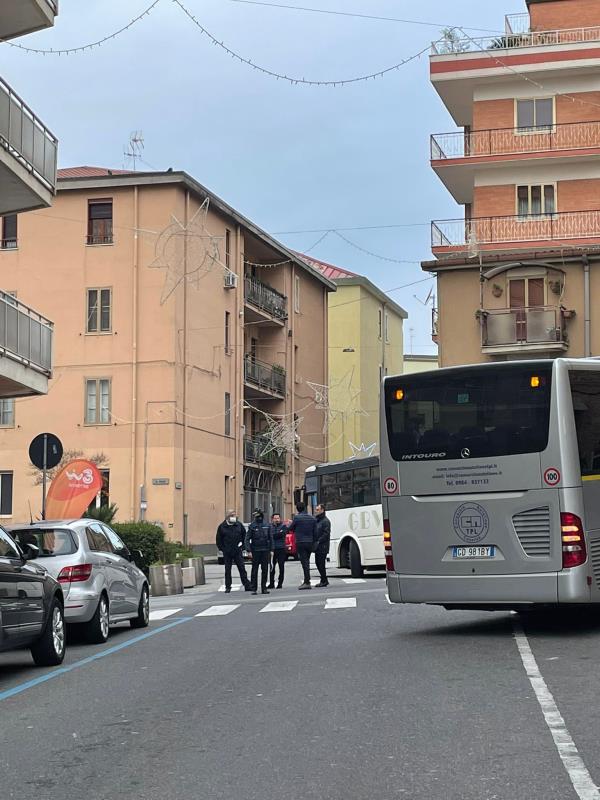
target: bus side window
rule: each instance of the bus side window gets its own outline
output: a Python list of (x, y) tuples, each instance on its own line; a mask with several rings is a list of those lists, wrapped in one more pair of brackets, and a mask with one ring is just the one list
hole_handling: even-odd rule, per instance
[(573, 370), (570, 374), (571, 391), (582, 475), (593, 475), (600, 474), (600, 373), (595, 371)]

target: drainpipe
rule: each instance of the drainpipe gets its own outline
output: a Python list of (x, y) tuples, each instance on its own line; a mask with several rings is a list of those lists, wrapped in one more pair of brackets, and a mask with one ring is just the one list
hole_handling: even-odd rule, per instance
[(584, 254), (582, 259), (584, 268), (584, 357), (591, 357), (591, 333), (590, 310), (590, 268), (588, 256)]
[(136, 487), (137, 408), (138, 358), (137, 353), (138, 341), (138, 277), (139, 255), (139, 207), (138, 186), (134, 186), (134, 241), (132, 285), (132, 349), (131, 353), (132, 367), (131, 419), (131, 454), (130, 519), (138, 518), (136, 511), (137, 492)]
[[(187, 483), (188, 475), (188, 455), (187, 451), (188, 441), (188, 430), (187, 383), (188, 371), (187, 367), (188, 349), (188, 280), (184, 278), (183, 283), (183, 381), (182, 393), (183, 429), (182, 454), (182, 507), (183, 543), (187, 548), (188, 542), (187, 509), (188, 487)], [(187, 231), (190, 215), (190, 192), (186, 189), (184, 212), (184, 224)], [(187, 276), (188, 268), (188, 246), (186, 234), (184, 241), (183, 273)]]

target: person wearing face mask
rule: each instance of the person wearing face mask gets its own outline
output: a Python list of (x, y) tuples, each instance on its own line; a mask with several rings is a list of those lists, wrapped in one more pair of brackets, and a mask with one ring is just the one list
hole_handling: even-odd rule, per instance
[(247, 574), (242, 554), (242, 548), (245, 536), (245, 527), (238, 521), (235, 510), (229, 510), (225, 520), (219, 525), (216, 535), (216, 546), (223, 554), (225, 569), (225, 592), (230, 594), (232, 583), (232, 565), (235, 564), (238, 569), (241, 581), (245, 591), (250, 591), (251, 587)]
[(271, 524), (264, 519), (263, 511), (257, 507), (254, 512), (254, 520), (251, 524), (246, 535), (245, 548), (251, 553), (252, 559), (251, 582), (252, 592), (255, 596), (258, 591), (258, 577), (259, 567), (261, 570), (261, 594), (270, 594), (267, 587), (269, 567), (274, 549), (273, 535)]

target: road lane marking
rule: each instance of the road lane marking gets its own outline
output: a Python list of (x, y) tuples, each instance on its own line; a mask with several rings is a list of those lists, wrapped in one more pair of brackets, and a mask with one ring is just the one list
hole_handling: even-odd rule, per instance
[(354, 596), (350, 598), (327, 598), (325, 605), (324, 610), (336, 609), (351, 608), (355, 608), (357, 605), (357, 600)]
[(345, 584), (359, 584), (366, 583), (366, 579), (360, 578), (344, 578), (342, 579)]
[[(242, 589), (242, 585), (232, 585), (231, 590), (232, 592), (239, 591)], [(225, 592), (226, 588), (226, 586), (225, 585), (221, 585), (218, 590), (220, 592)]]
[(225, 616), (229, 614), (240, 607), (240, 604), (236, 604), (234, 605), (215, 605), (211, 606), (205, 610), (195, 615), (197, 617), (222, 616)]
[(181, 608), (177, 608), (173, 609), (164, 609), (154, 610), (150, 612), (149, 621), (159, 621), (174, 615), (182, 610)]
[(555, 701), (540, 671), (521, 623), (517, 618), (513, 618), (514, 636), (524, 667), (554, 741), (556, 748), (571, 782), (580, 800), (600, 800), (600, 792), (594, 783), (588, 770), (583, 761), (571, 736)]
[(264, 608), (260, 609), (259, 613), (280, 612), (288, 612), (293, 610), (298, 605), (298, 601), (279, 601), (277, 602), (271, 602), (267, 604)]

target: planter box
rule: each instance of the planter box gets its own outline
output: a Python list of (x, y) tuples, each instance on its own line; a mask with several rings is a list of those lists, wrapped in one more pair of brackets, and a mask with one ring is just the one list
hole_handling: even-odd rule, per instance
[(195, 557), (191, 558), (187, 558), (183, 560), (183, 568), (193, 567), (195, 572), (195, 584), (193, 585), (200, 586), (205, 585), (206, 581), (205, 575), (204, 558), (202, 557)]
[(192, 588), (196, 585), (195, 580), (195, 570), (193, 566), (183, 566), (182, 569), (182, 574), (183, 588)]
[(150, 583), (152, 596), (165, 596), (183, 594), (183, 583), (182, 568), (178, 563), (173, 565), (155, 566), (150, 566)]

